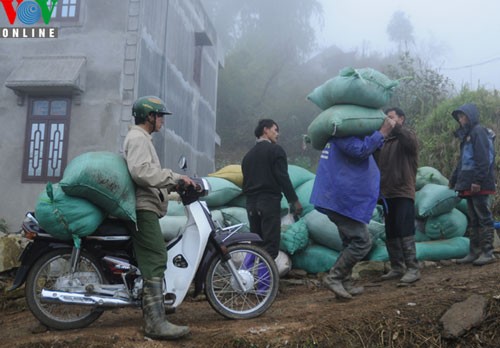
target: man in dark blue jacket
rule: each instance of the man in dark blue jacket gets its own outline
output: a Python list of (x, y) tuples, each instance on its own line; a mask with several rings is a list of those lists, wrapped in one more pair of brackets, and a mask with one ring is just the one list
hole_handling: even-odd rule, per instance
[(472, 263), (478, 267), (495, 261), (493, 253), (494, 221), (490, 207), (491, 201), (489, 195), (495, 194), (495, 166), (494, 133), (479, 124), (479, 112), (475, 104), (468, 103), (461, 106), (452, 112), (452, 115), (461, 127), (454, 133), (460, 140), (460, 158), (450, 180), (449, 187), (456, 190), (460, 196), (467, 200), (469, 220), (469, 232), (470, 244), (469, 255), (456, 261), (460, 264)]
[(367, 226), (371, 218), (379, 197), (380, 181), (380, 172), (372, 154), (383, 145), (384, 139), (391, 131), (395, 125), (395, 121), (387, 117), (380, 130), (369, 136), (363, 137), (352, 136), (341, 138), (332, 137), (327, 143), (321, 155), (310, 200), (317, 210), (327, 215), (330, 220), (337, 225), (344, 247), (337, 260), (323, 280), (326, 286), (340, 298), (351, 299), (353, 295), (362, 292), (361, 288), (350, 288), (347, 281), (356, 263), (364, 258), (371, 248), (371, 239)]

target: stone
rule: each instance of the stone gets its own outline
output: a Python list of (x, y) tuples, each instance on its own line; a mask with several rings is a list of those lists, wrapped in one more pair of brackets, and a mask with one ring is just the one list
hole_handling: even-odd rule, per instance
[(378, 261), (359, 261), (354, 267), (352, 271), (352, 275), (351, 277), (356, 280), (361, 278), (362, 273), (368, 273), (383, 274), (385, 269), (384, 262)]
[(484, 320), (486, 316), (486, 311), (487, 299), (483, 296), (474, 294), (466, 300), (462, 302), (453, 304), (447, 312), (441, 317), (440, 322), (442, 325), (442, 336), (445, 338), (457, 338), (461, 336), (471, 329), (471, 328), (479, 326)]
[(10, 236), (8, 235), (0, 237), (0, 273), (6, 271), (10, 270), (14, 268), (19, 267), (19, 263), (18, 259), (20, 254), (22, 250), (20, 237), (16, 236)]

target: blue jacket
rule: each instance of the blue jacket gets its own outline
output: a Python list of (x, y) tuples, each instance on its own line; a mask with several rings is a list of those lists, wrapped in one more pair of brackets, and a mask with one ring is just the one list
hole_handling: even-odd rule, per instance
[(469, 122), (465, 127), (461, 127), (455, 132), (455, 136), (460, 139), (460, 159), (450, 179), (450, 187), (452, 187), (457, 191), (469, 191), (472, 183), (481, 185), (481, 191), (495, 191), (495, 166), (494, 133), (479, 124), (479, 112), (475, 104), (465, 104), (453, 111), (452, 115), (458, 122), (458, 113), (461, 112), (467, 115)]
[(357, 137), (331, 138), (322, 151), (310, 200), (317, 210), (329, 210), (363, 223), (369, 223), (379, 197), (380, 181), (380, 172), (372, 154), (383, 145), (384, 138), (379, 131), (375, 131), (372, 135), (361, 138)]

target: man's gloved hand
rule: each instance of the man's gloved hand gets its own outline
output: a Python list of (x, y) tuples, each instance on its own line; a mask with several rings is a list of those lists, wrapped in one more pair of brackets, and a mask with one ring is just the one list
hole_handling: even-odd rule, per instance
[(481, 186), (478, 184), (473, 184), (475, 183), (471, 184), (471, 189), (470, 189), (472, 193), (479, 193), (477, 192), (481, 191)]
[(299, 200), (296, 201), (290, 204), (290, 213), (295, 216), (299, 218), (303, 211), (303, 208)]

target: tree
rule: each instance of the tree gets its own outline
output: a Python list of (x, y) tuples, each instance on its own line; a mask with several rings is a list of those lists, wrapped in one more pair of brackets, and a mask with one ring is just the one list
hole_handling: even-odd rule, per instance
[(219, 36), (230, 52), (239, 44), (241, 39), (253, 34), (263, 44), (268, 43), (272, 45), (286, 38), (303, 53), (307, 55), (315, 45), (315, 37), (314, 26), (322, 25), (323, 19), (322, 5), (316, 0), (305, 1), (299, 0), (254, 0), (250, 1), (244, 0), (202, 0), (214, 23)]
[(253, 132), (257, 119), (267, 117), (279, 120), (285, 111), (277, 109), (276, 105), (283, 105), (282, 89), (292, 88), (282, 83), (288, 79), (287, 74), (305, 61), (316, 44), (314, 25), (321, 16), (322, 8), (317, 0), (304, 1), (300, 0), (255, 0), (251, 1), (233, 0), (215, 0), (206, 3), (213, 16), (216, 28), (227, 38), (229, 49), (225, 59), (225, 68), (220, 72), (218, 97), (217, 122), (217, 130), (221, 137), (222, 147), (228, 150), (222, 152), (226, 158), (234, 154), (235, 145), (246, 148), (253, 142)]
[(396, 63), (388, 66), (385, 72), (391, 78), (400, 80), (400, 84), (396, 89), (390, 104), (401, 106), (407, 114), (415, 118), (424, 117), (430, 113), (438, 104), (450, 96), (453, 86), (451, 80), (438, 72), (428, 63), (417, 57), (413, 56), (409, 51), (405, 51), (399, 57)]
[(392, 16), (390, 21), (387, 27), (387, 33), (389, 37), (389, 40), (395, 42), (398, 46), (398, 50), (400, 53), (403, 49), (403, 44), (405, 50), (408, 50), (408, 43), (414, 43), (413, 30), (413, 26), (410, 20), (406, 14), (402, 11), (396, 11)]

